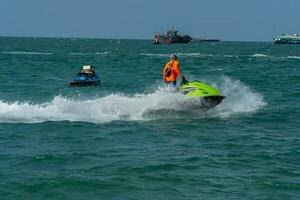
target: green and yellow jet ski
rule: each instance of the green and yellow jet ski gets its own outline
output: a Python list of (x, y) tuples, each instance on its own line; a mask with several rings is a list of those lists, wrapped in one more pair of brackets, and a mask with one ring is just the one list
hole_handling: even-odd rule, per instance
[(215, 107), (222, 102), (225, 97), (226, 96), (222, 95), (221, 91), (211, 86), (210, 86), (198, 81), (190, 82), (185, 79), (185, 77), (182, 77), (182, 81), (180, 86), (179, 88), (179, 92), (187, 96), (200, 101), (198, 105), (197, 103), (197, 108), (203, 109), (206, 110), (211, 109)]

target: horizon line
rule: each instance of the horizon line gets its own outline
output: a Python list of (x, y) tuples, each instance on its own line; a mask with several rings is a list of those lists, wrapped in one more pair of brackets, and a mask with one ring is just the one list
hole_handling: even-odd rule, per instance
[[(8, 37), (15, 38), (41, 38), (58, 39), (98, 39), (115, 40), (152, 40), (154, 39), (146, 38), (125, 38), (119, 37), (114, 38), (104, 37), (83, 36), (77, 36), (73, 37), (67, 36), (25, 36), (15, 35), (17, 36), (0, 35), (0, 38), (6, 38), (4, 37), (10, 38)], [(219, 39), (220, 41), (218, 42), (260, 42), (269, 43), (273, 41), (274, 40), (266, 41), (246, 40), (227, 40)]]

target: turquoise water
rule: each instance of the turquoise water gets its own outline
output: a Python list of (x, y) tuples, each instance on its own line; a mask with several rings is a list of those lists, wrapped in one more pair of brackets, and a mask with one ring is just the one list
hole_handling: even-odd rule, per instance
[[(300, 129), (299, 121), (300, 113), (299, 98), (300, 90), (300, 46), (275, 45), (268, 43), (229, 42), (171, 45), (152, 45), (151, 41), (135, 40), (108, 40), (86, 39), (0, 38), (0, 195), (1, 199), (216, 199), (300, 199), (300, 143), (299, 139)], [(217, 108), (206, 112), (182, 107), (183, 97), (169, 90), (162, 84), (161, 71), (171, 53), (176, 53), (181, 61), (181, 70), (189, 80), (200, 80), (221, 90), (227, 97)], [(99, 87), (68, 88), (68, 83), (85, 64), (94, 64), (103, 81)]]

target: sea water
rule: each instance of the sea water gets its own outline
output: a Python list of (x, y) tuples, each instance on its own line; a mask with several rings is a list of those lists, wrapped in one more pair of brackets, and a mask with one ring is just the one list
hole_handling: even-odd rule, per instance
[[(45, 38), (15, 38), (1, 37), (0, 45), (0, 199), (215, 199), (300, 199), (300, 193), (300, 124), (300, 108), (299, 104), (300, 84), (300, 46), (276, 45), (269, 43), (241, 42), (227, 42), (163, 45), (153, 45), (150, 40), (120, 40)], [(198, 80), (220, 89), (226, 97), (222, 103), (212, 110), (206, 111), (191, 109), (183, 103), (186, 99), (163, 84), (161, 74), (170, 54), (176, 54), (181, 62), (181, 70), (188, 80), (193, 81)], [(83, 65), (93, 64), (102, 81), (101, 86), (81, 87), (69, 87), (68, 82), (73, 79)]]

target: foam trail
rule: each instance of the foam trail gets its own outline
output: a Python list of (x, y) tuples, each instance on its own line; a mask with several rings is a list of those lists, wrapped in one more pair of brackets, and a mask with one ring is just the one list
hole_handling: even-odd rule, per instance
[(132, 97), (118, 94), (114, 94), (93, 100), (72, 100), (59, 96), (55, 97), (54, 100), (48, 103), (40, 104), (31, 104), (27, 102), (23, 103), (18, 102), (8, 103), (0, 101), (0, 121), (11, 122), (17, 121), (18, 122), (22, 122), (33, 123), (47, 121), (60, 121), (64, 120), (73, 121), (85, 121), (97, 123), (103, 123), (118, 120), (144, 120), (148, 119), (144, 115), (150, 110), (156, 110), (168, 108), (169, 109), (176, 109), (180, 110), (180, 106), (177, 106), (176, 102), (183, 97), (182, 95), (173, 93), (154, 93), (145, 95), (143, 94), (138, 94)]
[(79, 56), (83, 56), (98, 55), (107, 55), (111, 53), (112, 52), (105, 51), (104, 52), (100, 52), (90, 53), (79, 53), (73, 52), (69, 53), (70, 55)]
[(155, 92), (147, 94), (137, 94), (132, 96), (121, 94), (112, 94), (104, 97), (91, 100), (79, 100), (69, 99), (61, 96), (57, 96), (50, 102), (39, 104), (34, 104), (26, 102), (13, 102), (11, 103), (0, 101), (0, 122), (17, 123), (37, 123), (47, 121), (83, 121), (95, 123), (107, 123), (118, 120), (125, 121), (147, 120), (158, 119), (187, 118), (182, 112), (189, 114), (193, 113), (193, 117), (199, 118), (222, 117), (229, 117), (233, 114), (255, 111), (266, 105), (262, 96), (254, 92), (248, 87), (237, 81), (232, 81), (226, 77), (220, 84), (215, 86), (220, 89), (227, 97), (221, 104), (211, 111), (207, 112), (200, 110), (196, 110), (192, 109), (195, 100), (171, 91), (167, 88), (159, 87)]
[(270, 57), (268, 55), (262, 54), (255, 54), (251, 55), (251, 57)]
[[(177, 55), (177, 56), (184, 57), (211, 57), (215, 56), (213, 54), (209, 54), (195, 53), (173, 53)], [(169, 54), (160, 54), (146, 53), (142, 53), (139, 55), (154, 57), (168, 57), (171, 55)]]
[(15, 51), (11, 52), (0, 52), (2, 54), (13, 54), (28, 55), (53, 55), (53, 53), (43, 52), (32, 52), (18, 51)]
[(289, 56), (286, 58), (291, 59), (300, 59), (300, 56)]

